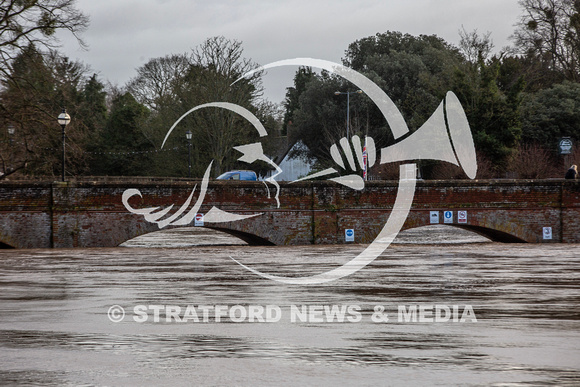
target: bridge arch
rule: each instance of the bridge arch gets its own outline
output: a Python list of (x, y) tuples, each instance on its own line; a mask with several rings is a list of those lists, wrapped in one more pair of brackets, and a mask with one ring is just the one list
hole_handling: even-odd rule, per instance
[[(444, 228), (450, 229), (454, 228), (464, 230), (487, 239), (491, 242), (512, 243), (527, 243), (527, 241), (515, 235), (510, 234), (506, 232), (486, 227), (470, 225), (450, 224), (417, 224), (410, 227), (404, 227), (401, 232), (401, 236), (405, 237), (405, 232), (410, 230), (417, 231), (420, 229), (432, 230), (436, 229), (439, 233)], [(433, 243), (437, 243), (435, 240)], [(470, 243), (468, 240), (466, 243)]]
[[(449, 226), (471, 231), (489, 239), (494, 242), (509, 243), (522, 243), (539, 242), (538, 237), (538, 230), (541, 235), (542, 229), (532, 223), (521, 222), (520, 215), (521, 211), (517, 211), (514, 215), (496, 209), (490, 210), (486, 208), (482, 209), (473, 208), (466, 211), (467, 217), (466, 223), (457, 222), (458, 210), (452, 210), (453, 215), (453, 219), (452, 223), (431, 223), (430, 214), (434, 211), (422, 209), (412, 209), (406, 222), (402, 229), (407, 229), (437, 224), (443, 226)], [(445, 211), (440, 209), (439, 213), (441, 217)]]
[(215, 230), (220, 231), (238, 238), (244, 241), (249, 245), (254, 246), (274, 246), (275, 244), (269, 240), (260, 236), (246, 232), (226, 228), (212, 227), (204, 227), (206, 228)]
[[(178, 227), (169, 227), (162, 229), (156, 227), (153, 229), (149, 228), (139, 233), (139, 235), (128, 235), (124, 241), (120, 241), (118, 245), (126, 247), (141, 247), (147, 245), (155, 244), (155, 239), (159, 238), (160, 246), (167, 242), (170, 246), (174, 243), (178, 245), (182, 242), (186, 243), (191, 240), (191, 245), (236, 245), (245, 243), (254, 246), (271, 246), (275, 244), (270, 241), (257, 235), (241, 231), (218, 227), (196, 226), (180, 226)], [(213, 243), (210, 242), (204, 243), (204, 239), (211, 238)], [(227, 240), (232, 238), (225, 237), (226, 235), (236, 239), (229, 241)], [(208, 231), (209, 230), (211, 234), (204, 233), (202, 230)], [(200, 243), (192, 243), (197, 240)]]
[(470, 225), (455, 225), (455, 227), (467, 230), (472, 231), (489, 239), (494, 242), (511, 243), (528, 243), (527, 241), (515, 235), (513, 235), (503, 231), (486, 227)]
[(1, 241), (0, 242), (0, 250), (3, 249), (14, 249), (15, 247)]

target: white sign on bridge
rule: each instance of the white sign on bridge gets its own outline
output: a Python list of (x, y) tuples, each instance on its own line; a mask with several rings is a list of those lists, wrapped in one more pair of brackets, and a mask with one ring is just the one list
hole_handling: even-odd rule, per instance
[(439, 211), (430, 211), (430, 223), (433, 224), (438, 224), (439, 222)]
[(345, 229), (345, 241), (348, 242), (354, 242), (354, 229)]
[(551, 240), (552, 238), (552, 227), (543, 227), (543, 239), (546, 240)]
[(197, 213), (195, 216), (194, 226), (204, 226), (204, 214), (200, 213)]
[(445, 211), (444, 214), (444, 223), (447, 224), (452, 224), (453, 222), (453, 211)]

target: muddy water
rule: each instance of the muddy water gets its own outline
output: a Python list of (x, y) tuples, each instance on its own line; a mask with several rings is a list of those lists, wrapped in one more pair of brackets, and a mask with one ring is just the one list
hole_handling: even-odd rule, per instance
[(272, 274), (288, 276), (317, 274), (345, 263), (364, 247), (359, 245), (280, 247), (224, 246), (233, 240), (204, 231), (182, 229), (134, 240), (122, 247), (106, 249), (0, 250), (0, 385), (287, 385), (580, 385), (580, 245), (546, 244), (498, 244), (452, 229), (434, 228), (409, 231), (369, 266), (349, 277), (319, 286), (284, 285), (255, 275), (233, 262), (232, 257), (247, 265)]

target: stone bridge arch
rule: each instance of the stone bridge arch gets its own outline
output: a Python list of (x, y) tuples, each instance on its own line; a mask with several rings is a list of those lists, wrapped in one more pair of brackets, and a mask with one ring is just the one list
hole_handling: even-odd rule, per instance
[(0, 249), (14, 249), (15, 247), (3, 242), (0, 239)]
[(214, 227), (205, 227), (207, 228), (226, 233), (235, 237), (242, 240), (252, 246), (274, 246), (275, 244), (264, 236), (261, 236), (242, 231), (225, 228), (221, 227), (217, 227), (213, 226)]
[(128, 235), (126, 240), (119, 242), (119, 245), (136, 238), (150, 234), (158, 233), (171, 230), (180, 229), (188, 229), (197, 228), (213, 230), (232, 236), (246, 243), (251, 246), (274, 246), (275, 244), (266, 238), (261, 236), (242, 231), (220, 227), (214, 226), (196, 226), (188, 225), (186, 226), (171, 227), (171, 226), (161, 229), (157, 227), (147, 228), (141, 229), (138, 235)]
[[(470, 231), (487, 238), (494, 242), (511, 243), (529, 243), (540, 242), (539, 237), (541, 234), (541, 226), (533, 227), (523, 225), (508, 216), (498, 216), (497, 210), (484, 210), (473, 209), (467, 210), (468, 224), (458, 224), (456, 218), (459, 210), (452, 210), (454, 218), (454, 223), (446, 224), (442, 221), (442, 217), (445, 210), (436, 210), (440, 215), (441, 220), (439, 224), (450, 227), (453, 227)], [(402, 229), (404, 230), (433, 225), (430, 220), (431, 211), (412, 210), (407, 220)], [(539, 233), (534, 231), (534, 228), (539, 229)]]
[(463, 229), (474, 232), (489, 239), (494, 242), (511, 243), (527, 243), (526, 240), (515, 235), (499, 230), (480, 226), (470, 225), (456, 225), (456, 227)]
[[(464, 225), (450, 224), (448, 225), (442, 225), (449, 229), (455, 228), (468, 231), (488, 239), (492, 242), (511, 243), (528, 243), (527, 241), (517, 236), (502, 231), (480, 226), (468, 225)], [(425, 224), (425, 225), (410, 227), (405, 227), (400, 231), (412, 230), (425, 227), (434, 226), (433, 224)]]

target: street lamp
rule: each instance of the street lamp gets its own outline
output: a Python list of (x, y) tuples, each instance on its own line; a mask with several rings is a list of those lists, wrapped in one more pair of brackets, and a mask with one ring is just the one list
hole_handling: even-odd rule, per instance
[(353, 91), (341, 92), (337, 91), (333, 94), (337, 95), (346, 94), (347, 96), (347, 139), (349, 139), (349, 125), (350, 121), (349, 116), (350, 107), (349, 109), (350, 101), (350, 94), (359, 94), (363, 93), (362, 90), (355, 90), (357, 91)]
[(9, 155), (9, 163), (10, 165), (12, 164), (13, 152), (14, 154), (13, 146), (15, 130), (14, 126), (11, 124), (9, 124), (7, 128), (7, 130), (9, 137), (10, 152)]
[(11, 124), (9, 124), (7, 129), (9, 136), (9, 140), (11, 147), (13, 144), (13, 137), (15, 133), (15, 129), (13, 125)]
[(186, 130), (186, 138), (188, 141), (188, 177), (191, 178), (191, 153), (192, 141), (191, 143), (192, 137), (192, 133), (189, 129), (187, 132)]
[(62, 129), (62, 180), (64, 183), (65, 179), (65, 129), (71, 119), (70, 116), (66, 113), (66, 109), (63, 108), (62, 112), (58, 117), (58, 122)]

